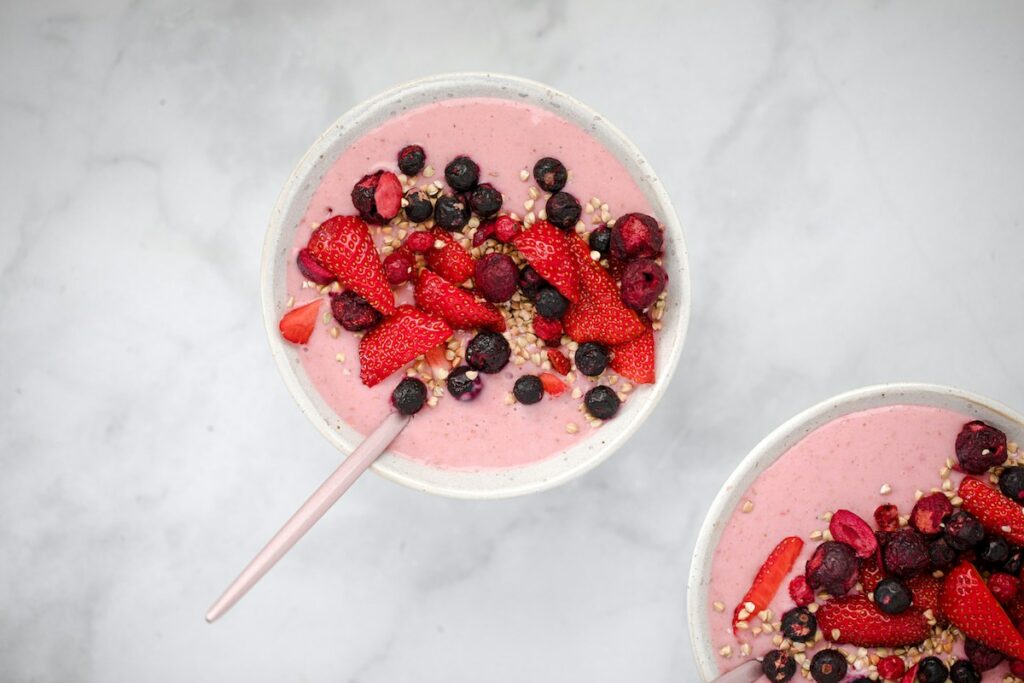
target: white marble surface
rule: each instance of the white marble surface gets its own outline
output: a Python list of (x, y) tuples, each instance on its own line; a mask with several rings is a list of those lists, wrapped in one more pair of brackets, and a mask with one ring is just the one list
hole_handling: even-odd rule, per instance
[[(0, 341), (0, 681), (683, 681), (695, 679), (684, 618), (686, 572), (702, 513), (734, 464), (767, 430), (814, 401), (855, 386), (900, 378), (953, 383), (1024, 408), (1024, 134), (1024, 6), (1018, 3), (792, 2), (545, 3), (539, 1), (403, 6), (393, 3), (5, 2), (0, 8)], [(635, 140), (665, 179), (689, 234), (696, 306), (680, 372), (647, 429), (600, 469), (561, 490), (513, 501), (470, 503), (434, 498), (367, 477), (224, 622), (208, 627), (201, 614), (229, 579), (339, 458), (295, 409), (270, 361), (259, 316), (257, 266), (264, 226), (278, 189), (310, 141), (347, 107), (387, 86), (427, 73), (468, 69), (505, 71), (549, 82), (598, 108)]]

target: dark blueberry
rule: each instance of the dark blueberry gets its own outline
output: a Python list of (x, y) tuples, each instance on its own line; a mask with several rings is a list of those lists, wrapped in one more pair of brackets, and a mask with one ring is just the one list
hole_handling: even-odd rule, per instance
[(413, 415), (421, 410), (427, 399), (427, 387), (419, 378), (407, 377), (400, 381), (392, 393), (391, 401), (398, 412), (404, 415)]
[(583, 375), (594, 377), (599, 376), (607, 367), (609, 360), (609, 355), (607, 350), (600, 344), (593, 342), (586, 342), (579, 345), (575, 353), (574, 360), (577, 368)]
[(511, 351), (509, 343), (502, 334), (490, 331), (482, 331), (471, 339), (466, 348), (466, 362), (473, 368), (488, 374), (498, 373), (508, 363)]
[(527, 405), (538, 403), (543, 397), (544, 393), (543, 384), (539, 377), (532, 375), (523, 375), (516, 380), (513, 389), (513, 394), (518, 402)]
[(474, 279), (476, 289), (490, 302), (499, 303), (505, 302), (512, 298), (518, 285), (519, 272), (512, 258), (506, 254), (496, 253), (490, 253), (477, 260), (475, 264)]
[(1003, 662), (1005, 658), (1003, 654), (998, 651), (988, 647), (973, 639), (967, 638), (964, 644), (964, 651), (967, 658), (977, 671), (982, 672), (993, 669)]
[(545, 208), (547, 219), (550, 223), (563, 230), (573, 230), (582, 212), (580, 202), (572, 195), (561, 190), (548, 198)]
[(434, 209), (434, 219), (436, 225), (448, 231), (455, 232), (462, 230), (470, 220), (470, 211), (468, 206), (461, 198), (451, 195), (444, 195), (437, 200)]
[(795, 642), (809, 642), (814, 640), (817, 629), (817, 622), (814, 614), (804, 607), (798, 607), (788, 611), (783, 615), (781, 628), (783, 636)]
[(407, 219), (411, 222), (416, 223), (421, 223), (429, 220), (432, 216), (435, 208), (426, 193), (418, 189), (411, 189), (406, 193), (405, 198), (407, 203), (403, 210)]
[(878, 608), (883, 612), (889, 614), (898, 614), (903, 612), (911, 606), (912, 600), (912, 593), (903, 583), (896, 579), (887, 578), (880, 581), (877, 585), (874, 592), (874, 600)]
[(450, 162), (445, 169), (445, 178), (449, 186), (457, 192), (466, 192), (472, 189), (477, 185), (479, 178), (479, 166), (471, 159), (467, 156), (458, 156)]
[(928, 568), (930, 561), (928, 550), (923, 535), (911, 528), (905, 527), (893, 532), (883, 554), (883, 559), (886, 570), (895, 576), (907, 578), (919, 573)]
[(983, 564), (992, 567), (1001, 565), (1009, 559), (1010, 551), (1009, 544), (1004, 539), (997, 537), (987, 537), (981, 541), (976, 548), (977, 559)]
[(419, 174), (424, 167), (426, 157), (424, 149), (419, 145), (409, 145), (401, 149), (398, 154), (398, 166), (402, 173), (408, 176), (414, 176)]
[(637, 259), (628, 263), (624, 268), (621, 279), (621, 296), (623, 303), (639, 312), (643, 311), (653, 304), (664, 290), (667, 283), (667, 275), (664, 269), (652, 259)]
[(479, 375), (479, 371), (473, 369), (468, 366), (460, 366), (451, 371), (446, 380), (446, 385), (449, 392), (453, 397), (460, 401), (469, 401), (475, 398), (482, 391), (482, 381)]
[(365, 331), (378, 325), (383, 319), (382, 314), (371, 306), (363, 297), (350, 290), (331, 295), (331, 309), (333, 317), (344, 329), (353, 332)]
[(999, 490), (1006, 496), (1018, 503), (1024, 503), (1024, 467), (1010, 467), (1005, 469), (999, 478)]
[(540, 276), (532, 266), (527, 265), (522, 268), (519, 273), (519, 288), (527, 298), (532, 301), (536, 299), (537, 294), (541, 288), (547, 285), (546, 281)]
[(588, 411), (592, 416), (603, 420), (612, 418), (616, 415), (619, 409), (621, 401), (615, 391), (609, 387), (603, 385), (599, 385), (589, 390), (584, 397), (584, 403)]
[(795, 675), (797, 663), (789, 653), (779, 650), (772, 650), (765, 654), (761, 663), (763, 675), (770, 681), (777, 683), (784, 683), (790, 680)]
[(942, 570), (948, 569), (954, 565), (958, 558), (958, 554), (956, 550), (952, 548), (944, 538), (940, 537), (929, 544), (928, 549), (929, 557), (932, 568)]
[(917, 679), (920, 683), (945, 683), (949, 676), (949, 670), (943, 662), (937, 657), (933, 656), (922, 658), (918, 664)]
[(537, 161), (533, 169), (533, 176), (540, 188), (545, 192), (554, 193), (560, 191), (566, 184), (568, 177), (567, 171), (564, 165), (557, 159), (550, 157), (544, 157)]
[(1008, 558), (1001, 567), (1001, 571), (1015, 576), (1019, 575), (1024, 567), (1024, 550), (1016, 546), (1010, 546), (1010, 553)]
[(607, 256), (610, 247), (611, 231), (607, 226), (603, 225), (593, 230), (589, 235), (588, 241), (591, 250), (599, 253), (602, 258)]
[(495, 215), (501, 208), (503, 200), (502, 194), (489, 183), (483, 183), (474, 188), (470, 194), (468, 200), (471, 210), (482, 218), (488, 218)]
[(952, 514), (946, 522), (943, 537), (953, 549), (962, 552), (978, 544), (984, 537), (984, 529), (980, 522), (972, 515), (962, 510), (958, 510)]
[(815, 591), (822, 590), (835, 597), (845, 595), (857, 583), (859, 566), (857, 557), (852, 547), (844, 543), (833, 541), (828, 541), (819, 545), (805, 564), (805, 575), (810, 586)]
[(568, 309), (569, 301), (556, 290), (552, 287), (543, 287), (537, 293), (535, 299), (535, 305), (538, 313), (545, 317), (553, 319), (560, 319), (564, 316)]
[(964, 425), (955, 442), (955, 450), (961, 469), (971, 474), (980, 474), (992, 467), (1000, 465), (1006, 460), (1007, 439), (1003, 432), (980, 421), (973, 421)]
[(951, 683), (981, 683), (982, 677), (976, 668), (968, 660), (957, 660), (950, 669), (949, 676)]
[(812, 659), (810, 669), (811, 676), (818, 683), (838, 683), (846, 677), (848, 666), (845, 656), (836, 649), (823, 649), (816, 653)]

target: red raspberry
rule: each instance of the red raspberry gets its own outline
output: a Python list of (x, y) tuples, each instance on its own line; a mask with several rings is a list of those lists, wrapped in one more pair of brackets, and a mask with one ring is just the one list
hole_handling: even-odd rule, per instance
[(549, 346), (560, 346), (563, 328), (561, 321), (554, 319), (545, 318), (544, 316), (536, 315), (533, 320), (533, 325), (534, 333)]
[(808, 584), (806, 577), (802, 574), (795, 577), (790, 583), (788, 588), (790, 596), (797, 606), (802, 607), (814, 602), (815, 596), (813, 591)]
[(623, 261), (627, 261), (636, 258), (654, 258), (660, 254), (663, 244), (663, 231), (654, 218), (648, 215), (637, 213), (629, 213), (617, 219), (612, 229), (610, 249), (613, 256)]
[(988, 585), (989, 589), (999, 602), (1004, 605), (1010, 605), (1016, 598), (1019, 591), (1019, 580), (1015, 577), (1009, 574), (1003, 573), (993, 573), (988, 580)]
[(513, 260), (506, 254), (492, 253), (484, 256), (476, 262), (474, 275), (476, 288), (489, 302), (498, 303), (508, 301), (517, 290), (519, 272)]
[(887, 532), (895, 532), (899, 527), (899, 512), (897, 506), (892, 504), (884, 504), (875, 509), (874, 518), (879, 530)]
[(405, 245), (411, 252), (419, 254), (426, 254), (432, 247), (435, 240), (433, 236), (427, 231), (417, 231), (409, 234), (406, 239)]
[(667, 275), (664, 269), (651, 259), (638, 259), (627, 264), (624, 269), (621, 278), (621, 300), (628, 306), (639, 312), (643, 311), (653, 304), (664, 290), (667, 283)]
[(921, 533), (927, 535), (935, 535), (941, 533), (943, 529), (942, 525), (946, 518), (954, 512), (953, 507), (943, 492), (936, 492), (922, 497), (916, 502), (910, 517), (910, 524)]
[(407, 252), (400, 250), (390, 254), (383, 260), (383, 265), (386, 277), (390, 284), (395, 285), (400, 285), (408, 282), (411, 277), (414, 264), (414, 258)]
[(519, 233), (522, 228), (520, 223), (514, 220), (509, 215), (500, 215), (494, 221), (494, 236), (500, 242), (505, 243), (509, 243), (515, 235)]
[(877, 665), (877, 670), (880, 677), (885, 680), (895, 681), (901, 677), (906, 671), (906, 665), (902, 658), (895, 655), (882, 658)]

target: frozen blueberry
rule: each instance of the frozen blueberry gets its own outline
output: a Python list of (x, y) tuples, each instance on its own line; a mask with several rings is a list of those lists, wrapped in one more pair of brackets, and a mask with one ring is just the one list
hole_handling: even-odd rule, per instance
[(519, 288), (529, 300), (534, 301), (541, 288), (547, 285), (546, 281), (540, 276), (532, 266), (526, 265), (519, 271)]
[(814, 640), (817, 629), (817, 622), (814, 614), (804, 607), (797, 607), (786, 612), (782, 617), (781, 628), (783, 636), (795, 642), (809, 642)]
[(944, 538), (940, 537), (929, 544), (928, 549), (929, 557), (932, 568), (942, 570), (948, 569), (955, 563), (958, 558), (958, 554), (956, 550), (952, 548)]
[(859, 565), (855, 551), (847, 544), (835, 541), (826, 541), (817, 547), (805, 565), (805, 575), (810, 586), (815, 591), (822, 590), (836, 597), (846, 594), (857, 582)]
[(964, 651), (967, 658), (977, 671), (982, 672), (993, 669), (1003, 662), (1005, 658), (1003, 654), (996, 650), (988, 647), (977, 641), (967, 637), (964, 644)]
[(1004, 539), (997, 537), (987, 537), (977, 546), (976, 551), (978, 560), (983, 564), (990, 567), (1001, 565), (1009, 559), (1010, 553), (1010, 548), (1008, 543)]
[(949, 670), (943, 662), (937, 657), (931, 655), (920, 660), (918, 664), (917, 679), (920, 683), (945, 683), (949, 676)]
[(467, 156), (462, 155), (455, 158), (445, 167), (445, 178), (449, 186), (457, 192), (466, 192), (472, 189), (477, 185), (479, 178), (479, 166), (471, 159)]
[(548, 222), (565, 231), (573, 229), (580, 217), (582, 210), (580, 203), (573, 195), (563, 191), (559, 191), (549, 197), (545, 207)]
[(761, 662), (762, 672), (767, 679), (775, 683), (785, 683), (794, 677), (796, 670), (796, 662), (789, 653), (779, 650), (772, 650), (765, 654)]
[(550, 157), (544, 157), (537, 161), (533, 169), (533, 176), (540, 188), (545, 192), (554, 193), (560, 191), (566, 184), (568, 177), (567, 170), (563, 164), (557, 159)]
[(408, 176), (414, 176), (419, 174), (424, 167), (426, 155), (424, 149), (419, 145), (413, 144), (405, 147), (400, 150), (398, 154), (398, 166), (402, 173)]
[(508, 363), (511, 351), (509, 343), (502, 334), (490, 331), (482, 331), (471, 339), (466, 348), (466, 361), (472, 368), (488, 374), (498, 373)]
[(607, 256), (610, 248), (611, 230), (605, 225), (601, 225), (596, 228), (589, 234), (588, 241), (591, 250), (599, 253), (602, 258)]
[(981, 675), (975, 667), (967, 660), (959, 660), (951, 666), (949, 673), (949, 678), (952, 683), (981, 683), (982, 680)]
[(845, 656), (836, 649), (824, 649), (817, 652), (812, 659), (810, 669), (811, 676), (818, 683), (838, 683), (844, 679), (848, 669), (848, 665)]
[(544, 393), (543, 384), (539, 377), (532, 375), (523, 375), (516, 380), (513, 389), (513, 394), (518, 402), (522, 404), (529, 405), (537, 403), (543, 398)]
[(418, 189), (411, 189), (405, 194), (406, 204), (403, 210), (407, 219), (411, 222), (416, 223), (421, 223), (430, 219), (434, 211), (434, 207), (426, 193)]
[(950, 546), (957, 551), (962, 552), (978, 544), (984, 537), (984, 529), (981, 523), (972, 515), (959, 509), (951, 515), (945, 525), (943, 537)]
[(614, 417), (617, 413), (619, 409), (621, 401), (615, 391), (609, 387), (602, 385), (591, 388), (585, 395), (584, 400), (585, 407), (591, 415), (602, 420)]
[(874, 592), (874, 600), (878, 608), (883, 612), (889, 614), (898, 614), (903, 612), (911, 606), (912, 600), (912, 592), (900, 581), (893, 578), (887, 578), (880, 581), (877, 585)]
[(596, 377), (603, 373), (607, 367), (609, 360), (609, 355), (607, 349), (603, 346), (595, 342), (586, 342), (579, 345), (574, 356), (575, 364), (578, 370), (583, 374), (587, 376)]
[(404, 415), (413, 415), (421, 410), (427, 399), (427, 389), (425, 384), (419, 379), (412, 377), (405, 377), (394, 389), (390, 400), (398, 412)]
[(502, 194), (489, 183), (483, 183), (474, 188), (469, 195), (468, 203), (472, 211), (482, 218), (488, 218), (494, 216), (501, 208), (503, 200)]
[(482, 391), (482, 381), (479, 375), (479, 371), (473, 369), (468, 366), (461, 366), (456, 368), (450, 373), (446, 379), (446, 385), (449, 392), (453, 397), (460, 401), (469, 401), (475, 398)]
[(460, 198), (453, 195), (445, 195), (438, 199), (434, 207), (434, 219), (436, 225), (448, 231), (455, 232), (462, 230), (470, 220), (470, 210), (467, 204)]
[(535, 305), (538, 313), (545, 317), (553, 319), (560, 319), (564, 316), (568, 309), (569, 301), (556, 290), (552, 287), (543, 287), (537, 293), (535, 300)]
[(1004, 495), (1018, 503), (1024, 503), (1024, 467), (1018, 467), (1005, 468), (999, 478), (999, 489)]
[(973, 421), (964, 425), (955, 442), (955, 451), (961, 468), (966, 472), (972, 474), (980, 474), (992, 467), (1000, 465), (1006, 460), (1007, 439), (1005, 434), (999, 430), (981, 421)]

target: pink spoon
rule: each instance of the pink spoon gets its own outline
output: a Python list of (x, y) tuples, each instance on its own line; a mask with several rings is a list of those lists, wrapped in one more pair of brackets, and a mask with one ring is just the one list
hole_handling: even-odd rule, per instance
[(294, 514), (253, 559), (205, 614), (206, 622), (212, 623), (228, 611), (236, 603), (262, 578), (328, 510), (349, 488), (362, 473), (372, 464), (409, 422), (409, 417), (392, 411), (384, 420), (341, 464), (320, 486)]

